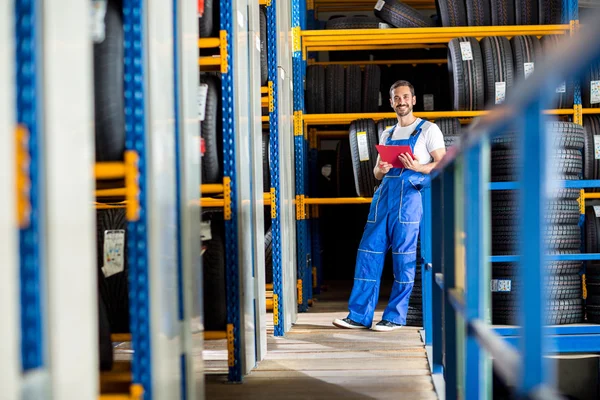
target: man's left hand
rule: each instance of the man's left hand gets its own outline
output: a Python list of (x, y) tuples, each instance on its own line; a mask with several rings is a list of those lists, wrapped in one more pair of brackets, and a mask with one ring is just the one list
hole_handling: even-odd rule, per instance
[(412, 170), (416, 172), (421, 172), (422, 166), (419, 161), (419, 160), (416, 156), (412, 157), (409, 153), (403, 153), (405, 154), (400, 154), (398, 157), (403, 164), (406, 169)]

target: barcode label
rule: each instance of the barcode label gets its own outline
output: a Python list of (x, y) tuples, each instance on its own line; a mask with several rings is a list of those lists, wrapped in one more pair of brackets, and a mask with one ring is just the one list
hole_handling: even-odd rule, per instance
[(378, 0), (375, 6), (375, 9), (379, 11), (381, 11), (381, 10), (385, 4), (385, 1), (383, 0)]
[(491, 291), (494, 292), (511, 292), (512, 287), (511, 282), (512, 284), (511, 280), (507, 279), (492, 279), (491, 282)]
[(504, 102), (506, 95), (506, 82), (495, 82), (495, 104), (500, 104)]
[(524, 63), (524, 76), (526, 80), (534, 71), (534, 63), (532, 62), (527, 62), (529, 63)]
[(357, 140), (359, 152), (359, 158), (361, 162), (363, 161), (367, 161), (370, 159), (369, 156), (369, 148), (368, 144), (367, 135), (365, 131), (361, 131), (363, 132), (357, 132)]
[(470, 42), (460, 42), (461, 52), (462, 56), (462, 60), (465, 61), (473, 60), (472, 48)]

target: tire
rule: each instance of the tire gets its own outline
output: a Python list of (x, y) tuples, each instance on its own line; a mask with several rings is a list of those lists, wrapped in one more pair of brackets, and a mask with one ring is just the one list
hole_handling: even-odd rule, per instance
[(523, 81), (526, 77), (526, 64), (532, 63), (534, 69), (536, 62), (540, 60), (542, 49), (539, 39), (535, 36), (526, 36), (522, 35), (513, 37), (510, 41), (513, 53), (514, 71), (514, 81)]
[(588, 296), (586, 300), (586, 304), (587, 322), (590, 323), (600, 323), (600, 296)]
[[(547, 225), (543, 236), (546, 241), (547, 245), (549, 251), (570, 250), (578, 250), (581, 245), (580, 229), (578, 225)], [(494, 226), (492, 234), (492, 246), (494, 254), (508, 252), (515, 253), (518, 249), (519, 242), (515, 226)]]
[(504, 37), (484, 37), (481, 42), (481, 47), (483, 55), (485, 76), (485, 101), (488, 106), (499, 104), (496, 100), (497, 91), (496, 87), (496, 83), (505, 82), (505, 98), (508, 96), (513, 85), (514, 67), (511, 47), (508, 39)]
[[(573, 108), (574, 93), (574, 86), (571, 80), (567, 79), (564, 84), (564, 88), (562, 85), (556, 88), (555, 98), (554, 98), (551, 106), (558, 109)], [(549, 35), (541, 37), (541, 42), (544, 53), (547, 53), (557, 48), (560, 42), (560, 35)]]
[[(432, 27), (432, 21), (424, 16), (413, 8), (396, 0), (379, 0), (375, 6), (374, 12), (375, 16), (395, 27), (399, 28), (408, 27)], [(381, 8), (378, 7), (382, 4)]]
[[(373, 172), (378, 154), (375, 145), (378, 144), (377, 131), (374, 121), (370, 119), (360, 119), (352, 122), (350, 128), (349, 138), (356, 189), (356, 195), (363, 197), (372, 197), (378, 182), (375, 177)], [(359, 133), (364, 138), (359, 140)]]
[(317, 65), (307, 66), (306, 85), (306, 102), (307, 112), (311, 114), (318, 114), (325, 113), (325, 70), (323, 66)]
[[(581, 277), (576, 273), (571, 275), (547, 275), (544, 287), (548, 299), (557, 300), (582, 299), (582, 284)], [(511, 281), (511, 292), (493, 292), (492, 297), (493, 301), (518, 301), (518, 296), (527, 290), (527, 285), (523, 285), (523, 282), (516, 273), (512, 275), (494, 275), (493, 280), (507, 280)]]
[(415, 326), (420, 327), (423, 325), (422, 314), (422, 310), (412, 306), (409, 306), (407, 311), (406, 326)]
[(272, 232), (270, 227), (265, 234), (264, 240), (265, 252), (265, 280), (267, 284), (273, 283), (273, 275), (272, 252)]
[[(600, 81), (600, 63), (593, 63), (585, 76), (585, 80), (582, 83), (582, 106), (585, 108), (600, 108), (600, 101), (597, 99), (591, 99), (591, 82), (596, 81)], [(597, 102), (594, 103), (590, 102), (593, 100)]]
[(515, 5), (513, 0), (491, 0), (492, 25), (497, 26), (515, 25)]
[(345, 106), (345, 97), (344, 93), (345, 85), (345, 73), (343, 65), (329, 65), (326, 70), (326, 96), (325, 100), (326, 110), (327, 113), (343, 113)]
[(337, 18), (327, 21), (325, 25), (325, 29), (345, 30), (346, 29), (382, 29), (389, 28), (389, 25), (379, 18), (351, 16), (352, 17), (343, 17)]
[[(453, 39), (449, 42), (448, 61), (448, 66), (450, 81), (450, 93), (453, 100), (452, 104), (455, 111), (469, 111), (482, 110), (484, 106), (485, 83), (482, 57), (479, 42), (474, 38), (461, 37)], [(472, 60), (463, 60), (461, 50), (460, 42), (469, 42), (471, 46), (472, 56)]]
[(515, 21), (516, 25), (539, 25), (539, 13), (538, 0), (515, 0)]
[(335, 166), (336, 192), (338, 197), (351, 197), (356, 196), (355, 182), (354, 177), (352, 157), (349, 140), (342, 139), (338, 143), (336, 150), (336, 162)]
[(260, 59), (261, 63), (261, 86), (267, 86), (268, 80), (268, 48), (267, 37), (268, 39), (267, 30), (267, 17), (264, 10), (261, 7), (260, 12), (260, 51), (261, 55)]
[(98, 299), (98, 311), (99, 319), (98, 323), (99, 343), (99, 365), (100, 371), (108, 371), (112, 370), (113, 364), (113, 352), (110, 326), (108, 316), (104, 302), (100, 296)]
[[(585, 212), (585, 253), (598, 253), (600, 249), (599, 243), (600, 235), (600, 224), (597, 217), (593, 206), (587, 206)], [(598, 265), (599, 261), (592, 261), (588, 264), (594, 265)]]
[[(572, 299), (568, 300), (549, 300), (546, 305), (546, 325), (558, 325), (579, 323), (583, 321), (583, 304), (581, 299)], [(500, 301), (493, 303), (492, 320), (492, 324), (510, 325), (514, 325), (518, 324), (518, 316), (520, 308), (520, 304), (516, 301)]]
[(205, 331), (222, 331), (226, 329), (226, 303), (227, 297), (226, 293), (225, 268), (225, 257), (224, 224), (222, 212), (211, 212), (203, 214), (203, 220), (211, 220), (211, 225), (212, 239), (204, 242), (208, 248), (202, 257), (203, 273), (204, 301)]
[(123, 84), (124, 78), (124, 62), (123, 58), (124, 50), (124, 37), (122, 17), (122, 0), (109, 0), (107, 4), (105, 19), (105, 41), (93, 45), (94, 80), (95, 145), (95, 156), (97, 162), (117, 161), (123, 161), (125, 148), (125, 113)]
[[(572, 261), (549, 261), (546, 266), (546, 272), (550, 275), (575, 275), (579, 273), (582, 266), (582, 262)], [(492, 275), (495, 277), (518, 276), (517, 264), (512, 263), (494, 263), (492, 267)]]
[[(103, 300), (112, 333), (130, 333), (129, 305), (129, 291), (128, 286), (129, 282), (127, 246), (127, 225), (125, 209), (118, 209), (99, 209), (96, 213), (97, 260), (98, 276), (98, 285), (100, 296)], [(123, 271), (106, 277), (102, 270), (104, 266), (104, 261), (105, 231), (123, 231), (125, 247), (123, 250)]]
[[(213, 5), (213, 0), (204, 0), (204, 11), (203, 15), (199, 19), (199, 36), (202, 38), (212, 37), (215, 36), (215, 25), (218, 25), (219, 17), (218, 11), (218, 7), (219, 1), (217, 1)], [(217, 7), (214, 6), (217, 5)]]
[(562, 0), (539, 0), (539, 20), (540, 24), (544, 25), (561, 24), (562, 18), (563, 9), (563, 5)]
[(442, 26), (446, 27), (467, 26), (468, 24), (467, 12), (464, 0), (436, 0), (439, 11), (441, 16)]
[[(574, 177), (582, 174), (583, 168), (583, 159), (580, 150), (568, 149), (555, 149), (554, 153), (549, 156), (552, 158), (552, 169), (549, 173), (557, 174), (560, 178), (564, 175), (570, 175)], [(517, 161), (522, 157), (512, 150), (499, 150), (492, 152), (492, 164), (493, 168), (492, 173), (494, 177), (510, 177), (517, 178), (515, 168)]]
[(491, 11), (490, 0), (466, 0), (465, 4), (466, 4), (467, 21), (469, 26), (492, 26)]
[(221, 183), (223, 178), (222, 171), (222, 140), (220, 96), (221, 83), (220, 79), (213, 75), (201, 75), (201, 83), (208, 85), (207, 92), (205, 114), (204, 121), (201, 122), (201, 133), (205, 143), (205, 152), (202, 158), (202, 183)]
[(380, 88), (381, 84), (381, 68), (377, 65), (367, 65), (364, 71), (363, 90), (362, 88), (363, 96), (363, 100), (362, 109), (364, 113), (377, 112), (379, 111)]
[(265, 193), (270, 192), (271, 185), (270, 178), (271, 177), (270, 170), (270, 137), (269, 132), (265, 132), (262, 136), (262, 147), (263, 169), (263, 190)]
[(450, 147), (458, 143), (460, 139), (461, 126), (458, 118), (441, 118), (435, 121), (436, 124), (440, 129), (443, 135), (446, 148)]
[(585, 142), (583, 156), (584, 154), (584, 179), (590, 180), (599, 179), (600, 175), (600, 160), (595, 157), (595, 146), (594, 139), (595, 135), (600, 135), (600, 116), (596, 115), (585, 115), (583, 118), (583, 126), (585, 134)]
[[(580, 215), (580, 208), (577, 200), (564, 200), (550, 200), (546, 203), (544, 213), (545, 220), (547, 224), (558, 224), (575, 225), (579, 223)], [(513, 197), (509, 197), (509, 200), (498, 200), (494, 195), (492, 203), (492, 226), (515, 226), (520, 217), (519, 210), (520, 209), (519, 202)]]
[(358, 65), (348, 65), (345, 70), (345, 113), (358, 113), (362, 112), (362, 71)]
[(382, 134), (386, 129), (390, 128), (398, 123), (398, 120), (394, 118), (387, 118), (378, 121), (377, 125), (378, 137), (380, 141), (381, 139)]

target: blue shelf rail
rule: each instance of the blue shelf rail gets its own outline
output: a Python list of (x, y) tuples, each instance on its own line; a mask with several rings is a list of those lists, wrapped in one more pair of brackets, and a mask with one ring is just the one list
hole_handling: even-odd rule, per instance
[[(600, 33), (600, 24), (589, 23), (580, 29), (546, 57), (533, 75), (519, 83), (503, 105), (496, 107), (465, 132), (457, 146), (453, 147), (432, 174), (431, 207), (432, 220), (437, 222), (436, 233), (432, 238), (432, 271), (438, 284), (432, 286), (432, 347), (431, 362), (434, 375), (443, 376), (445, 383), (445, 398), (450, 400), (458, 398), (479, 399), (490, 397), (489, 360), (492, 356), (500, 378), (508, 385), (515, 388), (518, 396), (549, 399), (561, 397), (555, 392), (552, 362), (544, 356), (550, 353), (579, 351), (600, 352), (600, 327), (587, 325), (545, 326), (546, 298), (544, 293), (545, 263), (553, 258), (587, 260), (600, 258), (599, 254), (547, 257), (543, 233), (545, 224), (544, 209), (548, 188), (555, 182), (545, 163), (551, 141), (546, 136), (544, 110), (553, 96), (552, 91), (567, 77), (576, 79), (583, 75), (590, 64), (600, 59), (600, 45), (596, 44)], [(509, 130), (517, 130), (517, 152), (529, 155), (520, 159), (517, 166), (520, 175), (517, 183), (491, 184), (491, 188), (519, 188), (518, 257), (490, 258), (490, 213), (488, 208), (489, 171), (487, 163), (490, 140)], [(527, 284), (527, 290), (519, 298), (519, 327), (493, 327), (489, 323), (486, 307), (489, 303), (489, 274), (492, 261), (517, 261), (519, 279)], [(565, 187), (595, 187), (599, 182), (563, 182)], [(590, 22), (598, 18), (597, 14), (590, 17)]]
[(270, 165), (271, 187), (272, 251), (273, 285), (273, 302), (274, 336), (283, 336), (285, 332), (283, 285), (282, 251), (281, 244), (281, 203), (279, 153), (279, 128), (278, 87), (278, 53), (277, 16), (276, 1), (267, 1), (267, 8), (268, 64), (268, 85), (272, 104), (269, 105)]

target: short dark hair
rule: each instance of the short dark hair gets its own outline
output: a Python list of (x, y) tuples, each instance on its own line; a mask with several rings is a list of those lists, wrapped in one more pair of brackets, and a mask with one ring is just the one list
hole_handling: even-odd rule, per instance
[(415, 93), (413, 85), (409, 82), (405, 80), (398, 80), (391, 86), (389, 91), (390, 97), (391, 99), (393, 91), (397, 88), (405, 86), (410, 88), (412, 96), (414, 97)]

